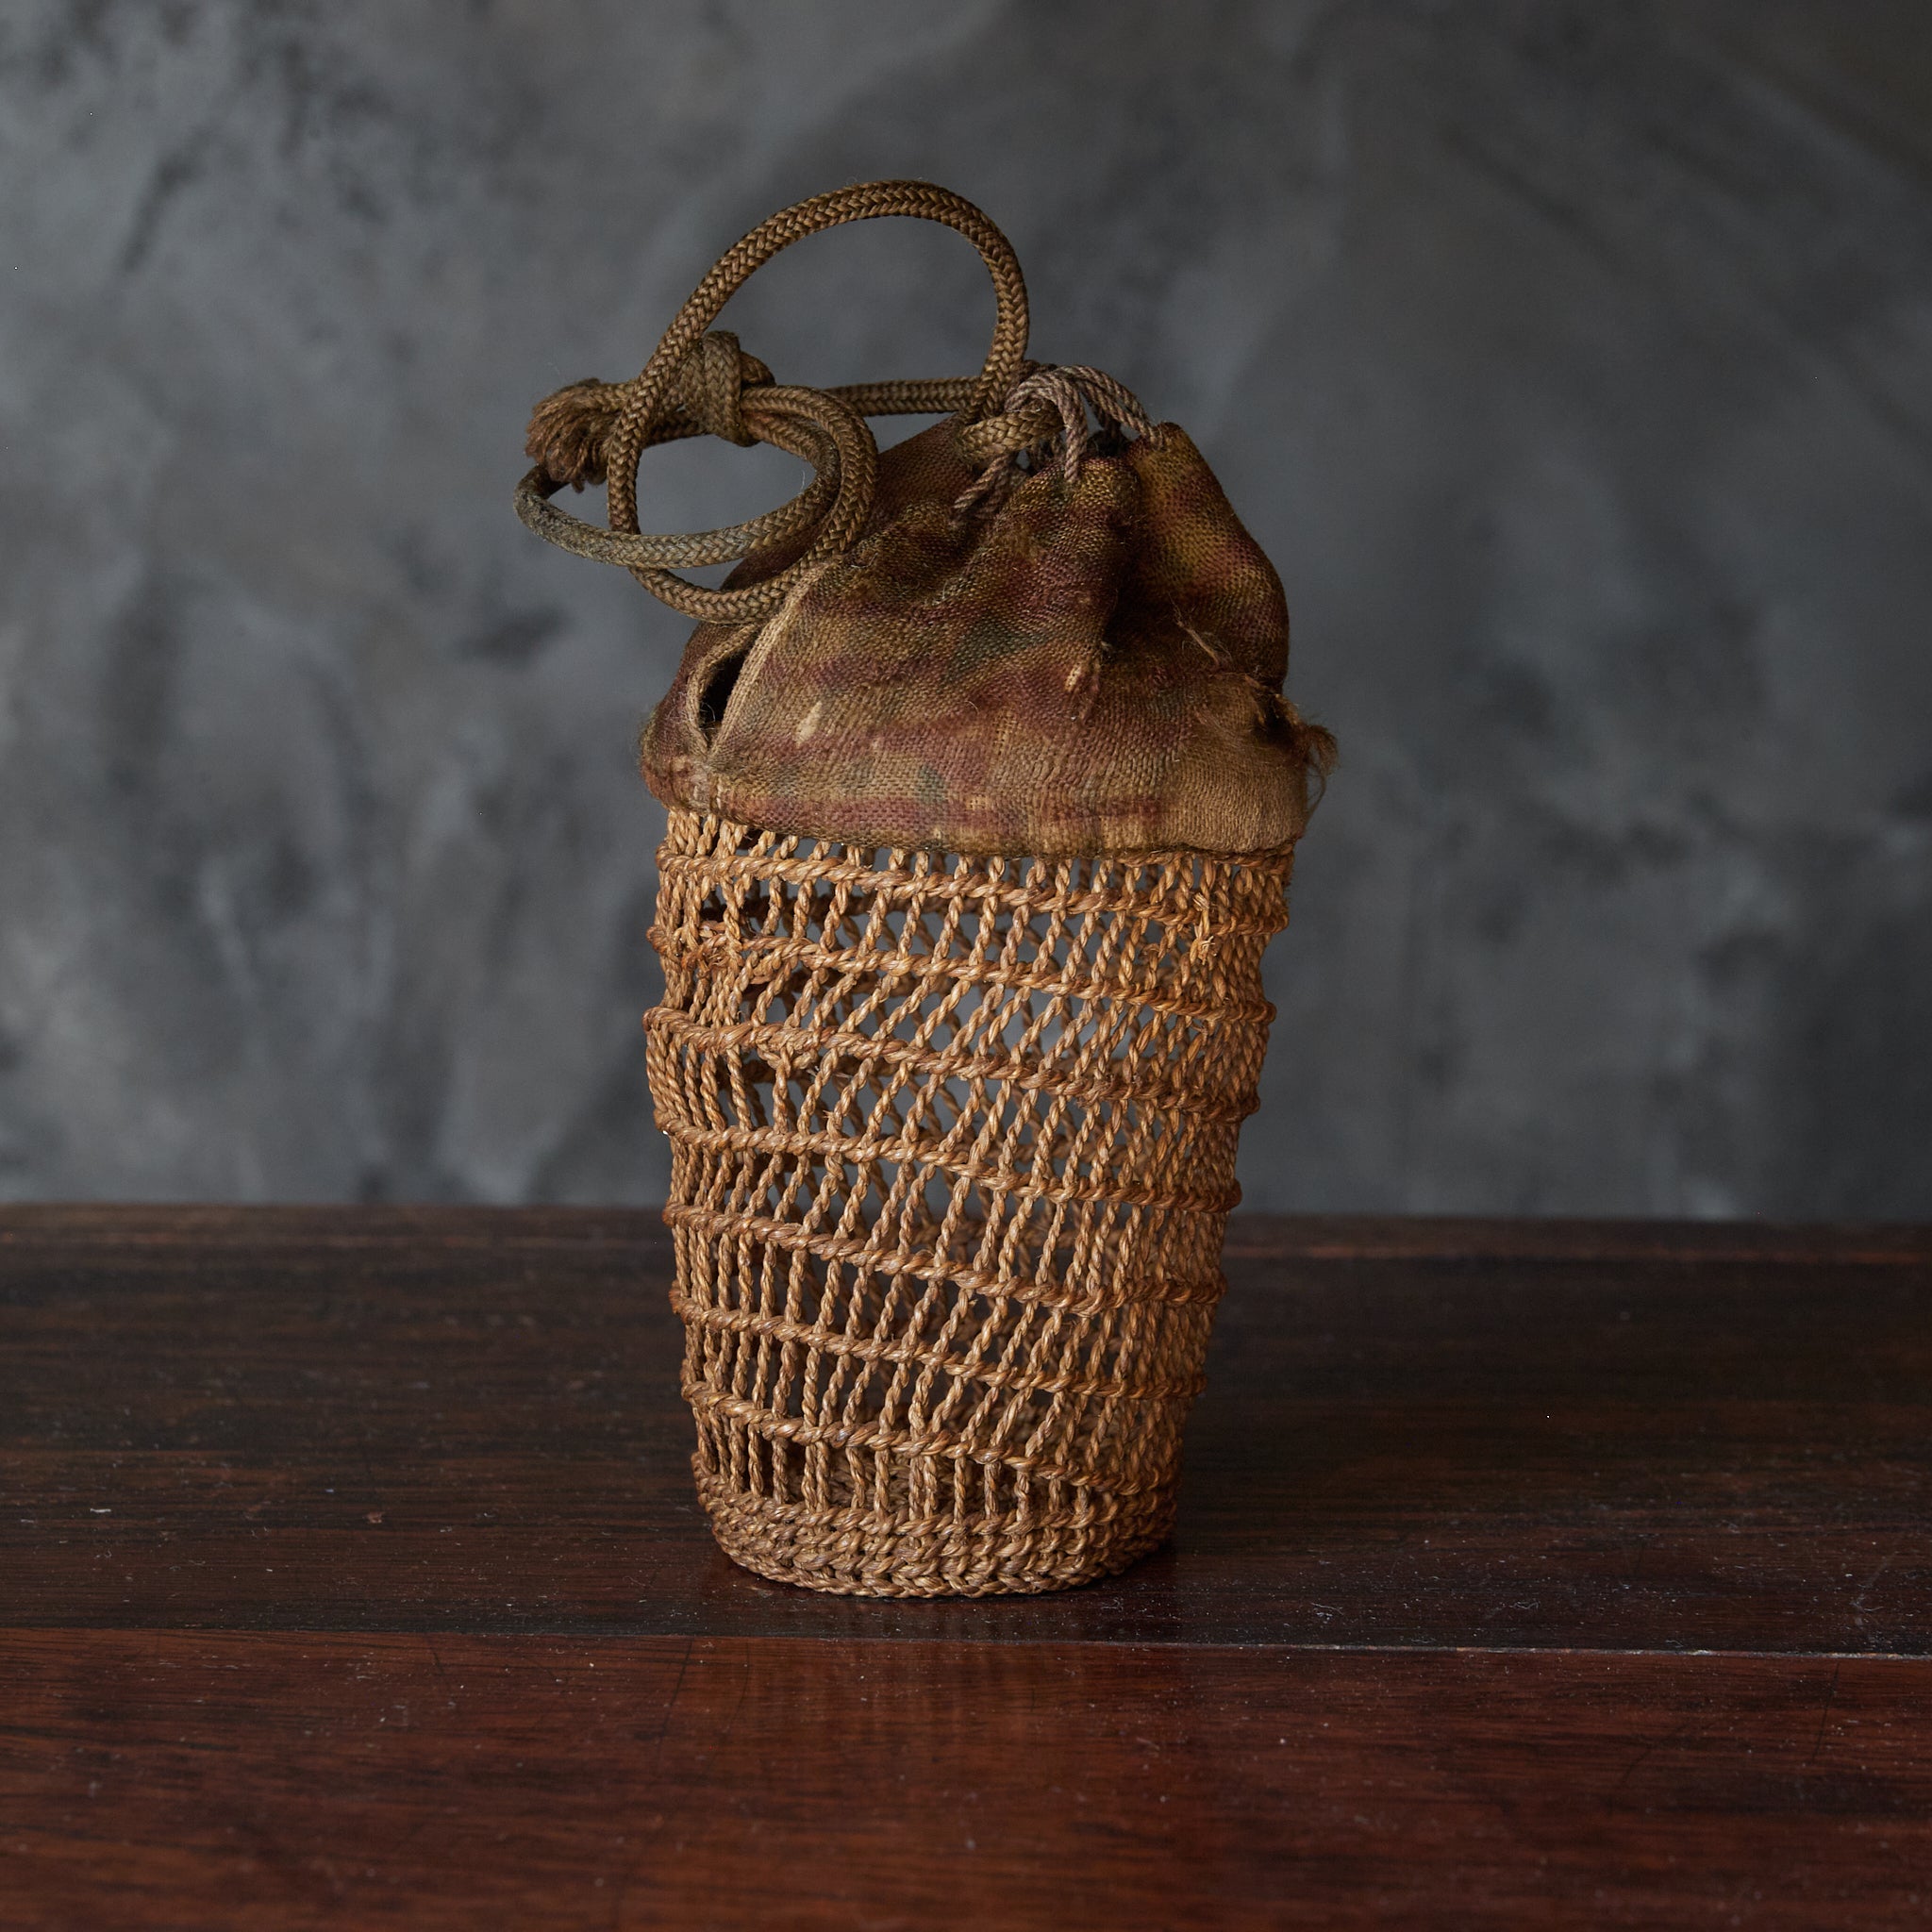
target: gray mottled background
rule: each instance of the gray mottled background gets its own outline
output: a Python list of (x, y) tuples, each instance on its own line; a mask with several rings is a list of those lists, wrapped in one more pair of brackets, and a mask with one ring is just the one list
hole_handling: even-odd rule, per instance
[[(416, 0), (10, 0), (0, 29), (0, 1196), (638, 1198), (662, 1191), (639, 1047), (658, 811), (631, 772), (633, 728), (665, 684), (686, 625), (623, 576), (545, 549), (509, 512), (528, 404), (567, 378), (630, 374), (712, 255), (771, 208), (822, 188), (886, 173), (954, 184), (1008, 225), (1030, 272), (1041, 356), (1103, 363), (1191, 429), (1287, 579), (1297, 625), (1292, 692), (1341, 737), (1345, 762), (1303, 852), (1294, 928), (1271, 957), (1281, 1022), (1243, 1172), (1251, 1204), (1280, 1207), (1874, 1216), (1932, 1214), (1932, 21), (1919, 0), (1193, 5), (1150, 0), (493, 5)], [(725, 318), (785, 380), (964, 372), (977, 364), (991, 300), (958, 239), (895, 222), (819, 240), (775, 263)], [(771, 505), (796, 487), (788, 459), (710, 444), (649, 459), (645, 525), (693, 527)]]

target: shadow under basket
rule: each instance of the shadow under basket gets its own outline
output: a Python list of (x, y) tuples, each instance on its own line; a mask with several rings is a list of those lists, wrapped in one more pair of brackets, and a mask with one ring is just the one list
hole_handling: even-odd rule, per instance
[(697, 1490), (724, 1552), (763, 1576), (833, 1592), (902, 1597), (1051, 1591), (1116, 1573), (1164, 1541), (1173, 1521), (1184, 1417), (1202, 1384), (1241, 1122), (1253, 1108), (1272, 1009), (1260, 993), (1259, 957), (1287, 917), (1288, 852), (1227, 858), (1183, 853), (1053, 861), (884, 851), (774, 834), (675, 808), (662, 851), (656, 942), (667, 971), (665, 1002), (647, 1016), (649, 1073), (658, 1122), (673, 1145), (674, 1299), (688, 1333), (682, 1389), (697, 1420)]

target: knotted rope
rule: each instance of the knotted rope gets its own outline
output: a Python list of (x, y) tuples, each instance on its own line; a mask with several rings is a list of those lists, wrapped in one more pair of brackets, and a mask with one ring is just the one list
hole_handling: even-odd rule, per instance
[[(874, 496), (877, 451), (866, 416), (951, 413), (959, 454), (979, 475), (955, 507), (962, 515), (998, 505), (1012, 485), (1023, 458), (1041, 463), (1057, 441), (1070, 481), (1089, 450), (1086, 409), (1137, 435), (1150, 426), (1137, 401), (1113, 379), (1087, 367), (1042, 368), (1025, 361), (1027, 309), (1024, 279), (1011, 245), (983, 212), (963, 198), (926, 183), (875, 182), (820, 195), (769, 218), (726, 253), (693, 291), (637, 378), (613, 385), (589, 378), (554, 392), (533, 413), (525, 447), (535, 465), (517, 487), (517, 513), (538, 535), (577, 555), (623, 565), (665, 603), (701, 621), (741, 622), (770, 613), (812, 565), (851, 546), (866, 524)], [(888, 381), (819, 390), (775, 384), (767, 364), (741, 350), (734, 335), (708, 326), (739, 286), (774, 255), (803, 237), (847, 222), (904, 215), (940, 222), (974, 242), (993, 281), (998, 313), (986, 362), (977, 377)], [(708, 432), (742, 446), (763, 441), (802, 458), (816, 472), (813, 482), (788, 505), (741, 525), (679, 537), (641, 533), (636, 511), (636, 470), (645, 448)], [(798, 537), (816, 532), (796, 560), (756, 585), (711, 591), (675, 575), (675, 569), (724, 562)], [(573, 516), (548, 501), (559, 489), (602, 482), (608, 487), (608, 530)]]
[(1005, 448), (990, 461), (974, 483), (956, 501), (958, 513), (997, 506), (1019, 476), (1021, 458), (1029, 458), (1038, 469), (1057, 441), (1060, 446), (1062, 479), (1071, 486), (1090, 450), (1087, 410), (1137, 437), (1148, 434), (1153, 427), (1137, 398), (1112, 376), (1086, 365), (1030, 365), (1006, 395), (1004, 413), (992, 422), (1013, 425), (1012, 433), (1037, 427), (1042, 418), (1042, 406), (1054, 413), (1047, 433), (1022, 446)]

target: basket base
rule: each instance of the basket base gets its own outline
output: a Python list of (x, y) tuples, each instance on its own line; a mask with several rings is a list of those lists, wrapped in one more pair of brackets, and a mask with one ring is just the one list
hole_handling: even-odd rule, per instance
[(695, 1470), (699, 1495), (719, 1545), (734, 1562), (771, 1580), (830, 1593), (891, 1598), (973, 1597), (1042, 1593), (1077, 1587), (1121, 1572), (1165, 1541), (1173, 1525), (1175, 1497), (1172, 1489), (1131, 1499), (1105, 1521), (913, 1524), (852, 1510), (816, 1512), (744, 1492), (699, 1466)]

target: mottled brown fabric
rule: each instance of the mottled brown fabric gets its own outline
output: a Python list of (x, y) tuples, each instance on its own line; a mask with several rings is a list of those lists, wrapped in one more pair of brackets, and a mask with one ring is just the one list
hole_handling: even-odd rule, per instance
[[(1089, 454), (1070, 482), (1055, 462), (1023, 477), (990, 508), (957, 508), (978, 479), (958, 453), (954, 425), (942, 424), (882, 454), (870, 520), (852, 548), (809, 566), (775, 612), (741, 625), (701, 625), (642, 738), (642, 772), (664, 803), (779, 831), (899, 848), (1059, 856), (1186, 849), (1230, 854), (1279, 849), (1296, 840), (1307, 816), (1309, 770), (1326, 771), (1333, 744), (1282, 698), (1289, 621), (1281, 583), (1184, 431), (1167, 424), (1107, 454)], [(754, 583), (789, 564), (804, 543), (750, 557), (730, 582)]]

